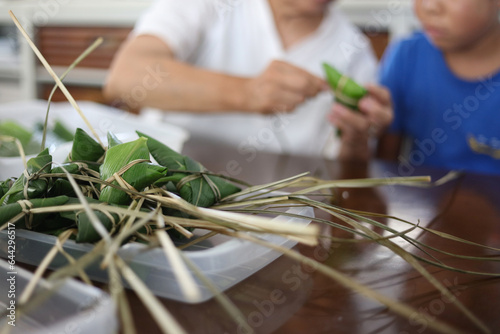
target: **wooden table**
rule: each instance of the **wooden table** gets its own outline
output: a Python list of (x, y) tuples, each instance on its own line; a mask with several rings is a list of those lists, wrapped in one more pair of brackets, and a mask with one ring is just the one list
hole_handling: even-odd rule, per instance
[[(255, 333), (398, 333), (434, 333), (428, 326), (430, 319), (438, 318), (466, 333), (480, 332), (463, 314), (404, 261), (382, 246), (366, 243), (332, 243), (328, 248), (296, 246), (301, 252), (341, 271), (356, 280), (386, 295), (409, 304), (426, 316), (416, 314), (409, 319), (397, 316), (381, 305), (342, 287), (330, 279), (283, 256), (247, 279), (227, 291), (227, 295), (238, 306)], [(344, 207), (388, 214), (478, 243), (500, 248), (500, 177), (465, 174), (461, 177), (438, 187), (428, 188), (415, 188), (399, 186), (386, 186), (375, 189), (346, 190), (338, 192), (340, 205)], [(236, 149), (191, 139), (185, 146), (185, 153), (201, 162), (213, 172), (222, 172), (255, 184), (273, 181), (308, 171), (313, 175), (325, 179), (380, 177), (393, 177), (398, 175), (398, 165), (379, 161), (368, 164), (349, 164), (306, 157), (297, 157), (259, 152), (240, 152)], [(427, 265), (427, 269), (495, 333), (500, 333), (500, 279), (448, 271)], [(247, 333), (236, 325), (214, 300), (194, 305), (167, 300), (162, 301), (189, 333)], [(411, 235), (421, 241), (448, 251), (465, 255), (490, 256), (495, 252), (446, 240), (414, 230)], [(139, 333), (156, 333), (160, 332), (136, 296), (130, 291), (130, 302), (133, 308), (134, 320)], [(432, 254), (449, 265), (471, 270), (500, 273), (500, 264), (496, 262), (476, 262), (457, 259), (447, 255)], [(430, 175), (434, 179), (442, 177), (447, 171), (416, 167), (413, 175)], [(392, 220), (379, 220), (399, 230), (407, 229), (408, 225)], [(334, 236), (351, 237), (337, 230), (326, 231)], [(409, 250), (412, 249), (399, 240), (393, 240)], [(423, 254), (413, 248), (415, 254)]]

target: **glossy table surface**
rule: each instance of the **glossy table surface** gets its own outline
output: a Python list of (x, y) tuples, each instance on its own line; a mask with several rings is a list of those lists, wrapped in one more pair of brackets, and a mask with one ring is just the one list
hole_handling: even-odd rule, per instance
[[(430, 320), (439, 319), (465, 333), (480, 333), (479, 329), (407, 263), (387, 249), (374, 243), (336, 243), (315, 247), (295, 246), (301, 253), (339, 270), (359, 282), (388, 296), (410, 305), (421, 312), (407, 319), (396, 315), (384, 306), (349, 290), (321, 274), (284, 256), (279, 258), (250, 277), (225, 292), (239, 309), (255, 333), (435, 333), (429, 327)], [(387, 214), (488, 246), (500, 248), (500, 177), (469, 174), (465, 174), (439, 187), (421, 188), (398, 186), (386, 186), (375, 188), (338, 190), (338, 204), (347, 208)], [(393, 177), (411, 171), (396, 164), (378, 161), (368, 164), (342, 163), (307, 157), (295, 157), (254, 151), (250, 152), (190, 139), (185, 146), (184, 153), (203, 163), (209, 170), (225, 173), (253, 184), (261, 184), (306, 172), (323, 179), (379, 177)], [(428, 271), (445, 286), (494, 333), (500, 333), (500, 279), (451, 271), (424, 264)], [(214, 300), (195, 305), (162, 299), (163, 303), (189, 333), (248, 333), (236, 324)], [(493, 256), (499, 252), (443, 239), (431, 234), (415, 230), (409, 234), (422, 242), (456, 254), (476, 256)], [(500, 273), (500, 263), (492, 261), (474, 261), (459, 259), (443, 254), (432, 253), (435, 258), (449, 265), (467, 270)], [(159, 329), (133, 292), (128, 292), (138, 333), (160, 333)], [(429, 175), (435, 180), (445, 175), (447, 171), (425, 168), (415, 168), (410, 175)], [(379, 217), (379, 221), (401, 231), (407, 229), (407, 224)], [(331, 228), (323, 231), (333, 236), (351, 238), (347, 233)], [(419, 256), (424, 254), (399, 239), (394, 241)], [(318, 213), (321, 218), (330, 218)]]

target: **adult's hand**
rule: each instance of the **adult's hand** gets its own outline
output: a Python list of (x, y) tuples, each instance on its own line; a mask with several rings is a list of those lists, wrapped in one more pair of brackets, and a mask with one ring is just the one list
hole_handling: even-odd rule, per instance
[(262, 113), (272, 113), (278, 111), (291, 111), (308, 98), (314, 97), (320, 92), (329, 88), (326, 82), (320, 78), (313, 75), (302, 69), (288, 63), (282, 61), (274, 60), (266, 69), (262, 74), (254, 78), (247, 80), (244, 86), (245, 101), (246, 109), (250, 111)]
[(368, 95), (359, 101), (358, 107), (360, 112), (355, 112), (338, 103), (333, 106), (332, 111), (329, 116), (329, 121), (342, 131), (341, 144), (341, 148), (339, 158), (343, 159), (360, 160), (365, 160), (370, 158), (371, 154), (368, 141), (370, 137), (378, 137), (388, 125), (392, 122), (394, 114), (391, 99), (391, 95), (388, 89), (384, 87), (376, 85), (367, 85)]

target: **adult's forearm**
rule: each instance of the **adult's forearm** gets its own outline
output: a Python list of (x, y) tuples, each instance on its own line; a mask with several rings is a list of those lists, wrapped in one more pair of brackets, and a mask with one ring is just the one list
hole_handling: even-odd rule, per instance
[(108, 100), (127, 104), (129, 108), (138, 109), (145, 106), (168, 110), (181, 110), (205, 112), (216, 111), (241, 111), (253, 113), (273, 113), (277, 111), (291, 111), (308, 98), (312, 98), (329, 87), (323, 80), (300, 68), (285, 62), (276, 60), (272, 61), (263, 72), (253, 78), (241, 78), (198, 68), (176, 60), (175, 55), (163, 41), (153, 36), (139, 36), (125, 43), (113, 62), (104, 92)]
[(104, 92), (108, 100), (123, 103), (135, 109), (147, 106), (167, 110), (183, 110), (204, 112), (244, 110), (248, 109), (245, 104), (243, 89), (246, 79), (213, 72), (207, 70), (194, 67), (176, 60), (167, 46), (152, 36), (141, 38), (133, 40), (124, 45), (122, 49), (113, 62)]

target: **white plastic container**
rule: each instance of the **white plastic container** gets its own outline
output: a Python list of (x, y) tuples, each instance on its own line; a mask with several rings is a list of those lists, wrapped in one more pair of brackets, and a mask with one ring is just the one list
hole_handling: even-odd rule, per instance
[[(200, 270), (220, 291), (224, 291), (256, 272), (280, 256), (281, 254), (266, 247), (257, 245), (249, 241), (245, 241), (221, 235), (217, 235), (183, 251), (186, 256), (193, 261)], [(211, 291), (193, 274), (201, 291), (201, 297), (196, 300), (187, 300), (181, 291), (170, 265), (161, 249), (155, 249), (144, 252), (144, 245), (134, 243), (123, 246), (119, 252), (120, 256), (128, 261), (131, 267), (156, 295), (180, 301), (198, 303), (209, 299), (214, 296)], [(17, 261), (32, 264), (38, 264), (52, 247), (56, 241), (55, 237), (24, 230), (16, 230)], [(306, 219), (286, 216), (274, 217), (284, 224), (309, 224), (314, 210), (309, 207), (292, 207), (285, 212), (310, 218)], [(76, 258), (88, 253), (92, 246), (88, 244), (77, 244), (70, 240), (66, 242), (64, 247), (66, 251)], [(267, 241), (290, 248), (297, 242), (279, 236), (267, 234), (258, 236)], [(87, 269), (87, 273), (92, 279), (103, 282), (107, 282), (107, 273), (99, 269), (99, 265), (96, 263)], [(58, 268), (68, 263), (63, 256), (58, 255), (51, 264), (50, 268)], [(0, 234), (0, 245), (5, 244), (7, 240), (7, 233), (3, 230)], [(0, 257), (7, 257), (6, 251), (0, 246)], [(207, 231), (196, 230), (196, 234), (203, 234)]]
[[(178, 152), (182, 150), (184, 142), (188, 139), (189, 135), (184, 129), (164, 122), (154, 123), (140, 116), (125, 112), (121, 110), (89, 101), (77, 101), (82, 111), (101, 139), (105, 138), (110, 131), (118, 135), (128, 134), (127, 140), (137, 139), (136, 130), (143, 132), (162, 142)], [(0, 120), (13, 120), (29, 129), (33, 129), (36, 123), (44, 121), (47, 107), (47, 101), (41, 100), (0, 104)], [(85, 122), (73, 107), (67, 102), (51, 103), (49, 119), (49, 127), (58, 119), (69, 130), (74, 132), (77, 128), (81, 128), (92, 135)], [(20, 158), (0, 157), (0, 182), (10, 177), (18, 177), (25, 170)], [(62, 163), (64, 161), (57, 161), (66, 158), (58, 156), (54, 158), (54, 162)], [(57, 147), (49, 147), (49, 152), (53, 154)]]
[[(118, 322), (115, 316), (115, 306), (111, 298), (100, 290), (83, 284), (73, 279), (67, 279), (61, 286), (57, 286), (55, 290), (37, 306), (28, 310), (26, 314), (20, 315), (15, 312), (15, 327), (7, 323), (13, 319), (5, 316), (0, 317), (0, 331), (6, 326), (11, 326), (9, 334), (39, 334), (72, 333), (110, 334), (118, 332)], [(8, 263), (0, 259), (0, 308), (2, 312), (8, 307), (15, 308), (11, 304), (13, 290), (17, 298), (16, 302), (24, 289), (32, 277), (31, 273), (15, 265), (15, 274), (11, 273)], [(41, 280), (36, 287), (34, 298), (51, 290), (51, 286), (46, 280)], [(6, 280), (15, 276), (15, 283), (12, 291), (10, 283)], [(16, 308), (20, 307), (16, 304)]]

